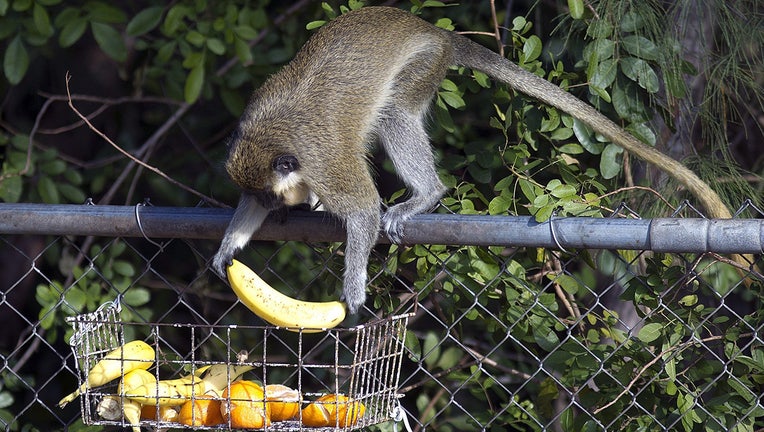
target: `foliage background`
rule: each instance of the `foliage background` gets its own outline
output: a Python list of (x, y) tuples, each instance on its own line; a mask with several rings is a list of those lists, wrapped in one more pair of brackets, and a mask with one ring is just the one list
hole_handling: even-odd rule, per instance
[[(181, 0), (173, 3), (34, 0), (0, 0), (0, 45), (2, 52), (0, 147), (3, 154), (0, 199), (5, 202), (83, 203), (90, 197), (97, 204), (134, 204), (148, 198), (156, 205), (179, 206), (235, 204), (237, 193), (222, 172), (226, 137), (235, 124), (252, 90), (290, 59), (321, 21), (359, 4), (298, 2)], [(482, 32), (473, 37), (538, 74), (578, 94), (645, 141), (692, 165), (734, 206), (744, 198), (761, 199), (764, 158), (762, 154), (762, 13), (757, 1), (642, 2), (572, 0), (565, 2), (447, 2), (386, 2), (421, 14), (426, 19), (448, 29)], [(531, 214), (544, 221), (556, 210), (561, 215), (601, 216), (623, 199), (647, 217), (654, 202), (680, 203), (686, 196), (658, 170), (635, 161), (564, 114), (489, 82), (480, 74), (454, 69), (441, 87), (432, 112), (432, 136), (445, 182), (452, 188), (443, 208), (460, 213)], [(25, 315), (27, 322), (13, 315), (0, 316), (3, 329), (0, 352), (11, 352), (25, 323), (38, 321), (48, 342), (61, 345), (67, 328), (62, 317), (91, 309), (123, 290), (136, 315), (146, 319), (158, 318), (153, 304), (173, 304), (178, 293), (130, 284), (141, 264), (121, 247), (90, 239), (46, 251), (43, 266), (60, 272), (62, 280), (41, 284), (24, 275), (23, 255), (37, 256), (44, 244), (32, 238), (19, 238), (0, 251), (4, 281), (25, 280), (8, 294), (7, 302)], [(413, 265), (421, 280), (438, 269), (418, 248), (381, 248), (377, 251), (397, 257), (386, 265), (391, 272)], [(375, 153), (373, 160), (382, 198), (393, 200), (402, 197), (401, 186), (383, 155)], [(518, 275), (554, 261), (545, 251), (531, 251), (512, 263)], [(288, 275), (300, 250), (273, 245), (260, 252), (279, 251), (278, 259), (268, 264)], [(96, 255), (112, 287), (92, 280), (78, 250)], [(205, 262), (179, 263), (163, 258), (178, 280), (193, 280)], [(7, 419), (22, 400), (22, 393), (14, 394), (12, 377), (5, 376), (5, 397), (0, 398)], [(130, 158), (83, 124), (67, 104), (67, 81), (76, 107)], [(465, 278), (474, 278), (485, 251), (464, 248)], [(658, 258), (643, 270), (662, 276), (672, 264)], [(446, 315), (469, 311), (473, 303), (454, 301)], [(375, 299), (376, 307), (391, 307), (384, 290)], [(510, 318), (524, 306), (510, 303), (504, 312)], [(479, 314), (474, 317), (474, 329), (491, 326)], [(436, 334), (423, 329), (418, 335), (425, 345)], [(635, 296), (633, 302), (651, 301), (649, 296)], [(206, 315), (214, 308), (199, 302)], [(586, 269), (575, 277), (592, 277)], [(482, 303), (494, 299), (485, 292)], [(431, 293), (423, 286), (422, 299)]]

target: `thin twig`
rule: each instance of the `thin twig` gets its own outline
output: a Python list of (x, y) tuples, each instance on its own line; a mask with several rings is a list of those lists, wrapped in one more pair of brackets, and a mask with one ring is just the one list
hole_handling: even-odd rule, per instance
[[(99, 130), (74, 106), (73, 101), (69, 98), (68, 104), (75, 114), (80, 117), (87, 126), (95, 133), (120, 152), (135, 163), (151, 171), (160, 176), (174, 185), (214, 205), (222, 206), (223, 204), (214, 199), (203, 194), (173, 179), (160, 170), (148, 164), (137, 158), (116, 144), (107, 136)], [(69, 84), (71, 77), (67, 72), (66, 79), (66, 88), (67, 96), (70, 96), (70, 91)]]
[(648, 187), (640, 186), (630, 186), (617, 189), (600, 196), (596, 200), (598, 201), (609, 196), (623, 192), (633, 190), (641, 190), (649, 192), (655, 195), (669, 207), (672, 211), (676, 208), (670, 204), (661, 194), (654, 189)]
[[(610, 407), (616, 403), (620, 398), (630, 391), (630, 390), (648, 369), (663, 358), (665, 355), (675, 351), (681, 350), (691, 345), (702, 343), (710, 342), (723, 339), (725, 337), (720, 335), (701, 339), (688, 341), (678, 345), (668, 348), (655, 356), (655, 358), (641, 367), (635, 376), (624, 389), (624, 390), (608, 403), (600, 407), (593, 411), (593, 414), (597, 414)], [(746, 337), (753, 336), (753, 333), (749, 333), (745, 334), (741, 334), (740, 337)]]
[[(142, 158), (149, 148), (156, 146), (159, 142), (161, 137), (171, 128), (190, 110), (191, 105), (184, 102), (179, 107), (177, 111), (160, 126), (136, 153), (136, 157)], [(107, 192), (98, 204), (109, 203), (128, 176), (131, 170), (136, 166), (136, 162), (130, 161), (123, 171), (118, 177)], [(307, 4), (310, 0), (302, 0), (295, 3), (284, 12), (273, 20), (274, 27), (278, 27), (288, 17)], [(216, 71), (215, 76), (219, 77), (225, 75), (239, 60), (233, 57)], [(262, 41), (269, 32), (269, 29), (264, 29), (256, 38), (249, 42), (250, 47), (255, 45)], [(218, 205), (225, 207), (231, 207), (214, 201)]]
[(499, 25), (497, 17), (495, 4), (495, 0), (490, 0), (490, 7), (492, 19), (494, 30), (494, 36), (496, 40), (499, 53), (504, 58), (504, 46), (502, 42), (501, 37), (499, 30)]

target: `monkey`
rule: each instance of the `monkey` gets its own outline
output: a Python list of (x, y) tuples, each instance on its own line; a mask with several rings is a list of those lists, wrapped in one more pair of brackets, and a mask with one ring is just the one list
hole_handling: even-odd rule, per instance
[[(225, 280), (225, 267), (258, 229), (269, 212), (301, 203), (314, 195), (328, 211), (343, 221), (346, 233), (342, 299), (353, 314), (365, 304), (368, 258), (379, 237), (380, 226), (394, 244), (402, 241), (404, 223), (414, 215), (431, 210), (447, 190), (437, 175), (434, 157), (425, 126), (428, 109), (449, 68), (454, 65), (482, 71), (495, 80), (572, 115), (619, 146), (668, 173), (694, 194), (714, 217), (731, 217), (717, 194), (684, 165), (641, 142), (585, 102), (548, 81), (525, 70), (491, 50), (459, 34), (438, 27), (404, 10), (382, 6), (362, 8), (340, 16), (320, 28), (281, 70), (267, 79), (254, 93), (229, 140), (225, 168), (232, 181), (241, 189), (240, 200), (211, 265)], [(406, 201), (393, 205), (381, 214), (381, 201), (367, 161), (371, 145), (378, 141), (411, 195)]]

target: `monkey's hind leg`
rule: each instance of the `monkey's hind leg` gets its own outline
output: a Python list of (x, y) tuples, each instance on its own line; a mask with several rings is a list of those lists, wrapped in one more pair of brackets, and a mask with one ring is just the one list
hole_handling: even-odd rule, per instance
[(343, 299), (351, 313), (356, 313), (366, 301), (366, 287), (368, 278), (367, 271), (370, 253), (378, 238), (378, 229), (380, 222), (379, 207), (366, 211), (359, 211), (345, 216), (345, 223), (347, 231), (347, 239), (345, 247), (345, 265), (343, 287)]
[(380, 121), (378, 132), (381, 144), (392, 161), (398, 175), (410, 190), (411, 196), (408, 200), (388, 208), (382, 217), (382, 223), (388, 237), (395, 243), (401, 243), (403, 234), (403, 223), (412, 216), (418, 214), (429, 211), (437, 204), (446, 189), (437, 175), (433, 154), (423, 122), (423, 114), (392, 108), (386, 112), (386, 117)]

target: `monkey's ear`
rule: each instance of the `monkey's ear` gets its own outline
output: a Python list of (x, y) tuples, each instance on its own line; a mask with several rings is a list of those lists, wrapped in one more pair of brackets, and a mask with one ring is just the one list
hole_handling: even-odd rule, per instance
[(300, 165), (296, 157), (292, 155), (281, 155), (276, 157), (273, 161), (272, 166), (273, 170), (283, 175), (285, 175), (295, 171), (299, 169)]

